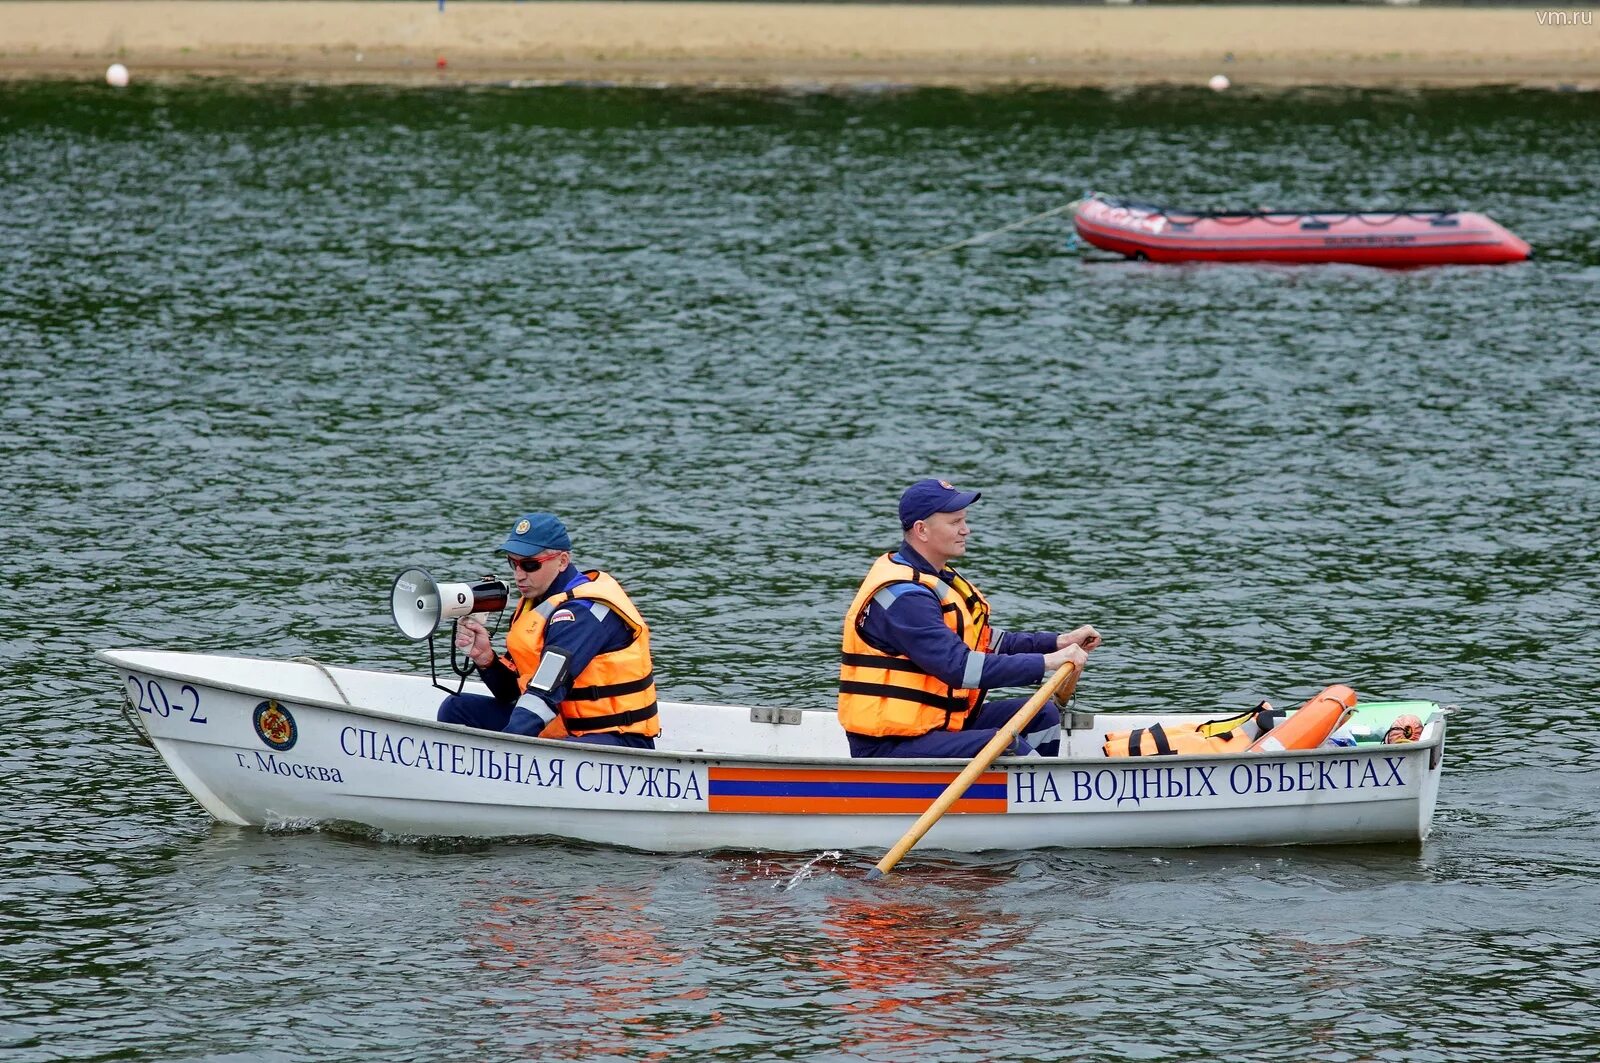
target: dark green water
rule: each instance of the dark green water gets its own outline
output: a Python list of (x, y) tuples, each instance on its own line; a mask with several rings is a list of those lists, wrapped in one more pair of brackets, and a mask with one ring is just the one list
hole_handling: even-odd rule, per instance
[[(1600, 1053), (1600, 847), (1594, 742), (1600, 521), (1600, 291), (1600, 101), (1583, 94), (906, 93), (768, 96), (562, 89), (449, 91), (0, 84), (0, 581), (8, 608), (0, 638), (10, 739), (0, 765), (0, 1054), (9, 1059), (257, 1060), (642, 1058), (1588, 1060)], [(423, 662), (387, 621), (388, 581), (406, 563), (464, 577), (494, 566), (497, 537), (526, 508), (561, 511), (579, 541), (579, 560), (617, 572), (651, 620), (664, 692), (675, 698), (826, 707), (842, 608), (873, 554), (893, 544), (897, 490), (924, 474), (983, 489), (968, 566), (1008, 627), (1095, 623), (1108, 638), (1079, 694), (1085, 707), (1236, 706), (1350, 681), (1366, 698), (1421, 697), (1457, 704), (1434, 837), (1419, 849), (1008, 853), (917, 857), (881, 887), (861, 881), (873, 855), (662, 857), (562, 845), (414, 846), (319, 834), (243, 832), (213, 824), (117, 719), (118, 686), (93, 649), (157, 645), (410, 669)], [(1158, 267), (1081, 259), (1059, 219), (943, 257), (915, 253), (1055, 207), (1090, 187), (1195, 206), (1456, 206), (1487, 211), (1536, 246), (1536, 262), (1502, 269)]]

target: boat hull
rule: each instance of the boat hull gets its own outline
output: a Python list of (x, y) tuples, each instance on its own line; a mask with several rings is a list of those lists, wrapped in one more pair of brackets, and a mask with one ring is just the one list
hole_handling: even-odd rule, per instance
[(1532, 255), (1528, 244), (1488, 217), (1474, 212), (1270, 214), (1207, 215), (1091, 197), (1079, 203), (1073, 218), (1080, 238), (1093, 246), (1129, 257), (1158, 262), (1216, 261), (1221, 262), (1339, 263), (1394, 268), (1410, 268), (1441, 265), (1491, 265), (1524, 261)]
[[(214, 818), (249, 827), (356, 825), (400, 838), (550, 836), (651, 851), (885, 849), (892, 845), (960, 769), (949, 761), (861, 761), (842, 756), (783, 755), (785, 743), (825, 750), (835, 742), (832, 713), (806, 713), (804, 727), (752, 719), (748, 707), (663, 705), (665, 737), (678, 719), (688, 744), (722, 733), (746, 752), (709, 754), (696, 749), (642, 751), (524, 738), (440, 724), (424, 717), (439, 696), (424, 677), (153, 651), (108, 651), (102, 655), (121, 672), (130, 714), (180, 782)], [(923, 847), (962, 852), (1050, 847), (1159, 847), (1414, 842), (1426, 837), (1438, 792), (1445, 723), (1439, 714), (1419, 743), (1234, 756), (1162, 757), (1159, 764), (1091, 756), (1002, 759), (928, 834)], [(1079, 735), (1079, 749), (1089, 749), (1101, 731), (1146, 718), (1102, 715)], [(227, 661), (257, 675), (231, 680)], [(387, 697), (390, 709), (366, 707)]]

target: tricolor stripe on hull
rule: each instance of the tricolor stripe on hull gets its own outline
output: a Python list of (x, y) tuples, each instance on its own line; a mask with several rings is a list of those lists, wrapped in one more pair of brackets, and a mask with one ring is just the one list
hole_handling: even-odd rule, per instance
[[(921, 814), (957, 776), (955, 772), (865, 771), (747, 768), (710, 766), (707, 799), (710, 812), (801, 814)], [(988, 772), (980, 776), (950, 808), (949, 813), (1006, 813), (1007, 803), (1007, 775), (1003, 772)]]

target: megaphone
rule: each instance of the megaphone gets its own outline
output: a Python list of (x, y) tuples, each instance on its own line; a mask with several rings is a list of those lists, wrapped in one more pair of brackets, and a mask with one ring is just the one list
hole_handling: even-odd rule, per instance
[(491, 612), (503, 609), (508, 601), (509, 587), (504, 581), (488, 576), (476, 583), (437, 583), (425, 569), (415, 567), (404, 570), (396, 577), (391, 590), (391, 609), (395, 623), (404, 636), (414, 641), (429, 638), (443, 620), (453, 620), (478, 612)]

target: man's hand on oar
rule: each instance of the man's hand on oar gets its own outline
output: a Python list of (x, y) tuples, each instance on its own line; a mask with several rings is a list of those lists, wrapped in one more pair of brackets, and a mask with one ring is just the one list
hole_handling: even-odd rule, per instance
[(1079, 645), (1086, 651), (1091, 651), (1097, 648), (1103, 643), (1103, 639), (1095, 628), (1091, 625), (1083, 625), (1070, 632), (1059, 635), (1057, 643), (1058, 648), (1064, 648), (1070, 645)]
[(1060, 634), (1057, 641), (1058, 649), (1044, 658), (1046, 671), (1050, 672), (1065, 663), (1072, 663), (1077, 666), (1070, 679), (1055, 690), (1054, 701), (1058, 707), (1065, 707), (1074, 694), (1088, 653), (1103, 643), (1101, 636), (1091, 625), (1083, 625), (1067, 633)]
[(1080, 645), (1075, 643), (1064, 645), (1052, 652), (1044, 655), (1044, 665), (1047, 673), (1051, 673), (1069, 663), (1080, 669), (1085, 665), (1087, 658), (1087, 651)]

